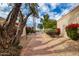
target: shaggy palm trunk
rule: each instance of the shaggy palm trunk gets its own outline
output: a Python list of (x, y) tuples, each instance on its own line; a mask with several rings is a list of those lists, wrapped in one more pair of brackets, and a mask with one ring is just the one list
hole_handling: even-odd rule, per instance
[(33, 29), (36, 30), (36, 22), (34, 16), (33, 19)]
[[(20, 10), (21, 4), (20, 3), (15, 4), (15, 5), (7, 18), (7, 20), (5, 21), (5, 24), (3, 26), (0, 26), (0, 55), (19, 55), (19, 52), (18, 52), (19, 50), (18, 50), (18, 46), (19, 46), (19, 38), (18, 37), (19, 37), (20, 33), (19, 31), (17, 31), (17, 29), (15, 25), (15, 22), (16, 22), (17, 17)], [(19, 32), (19, 33), (18, 32)], [(18, 34), (17, 33), (18, 33)]]
[[(27, 22), (28, 17), (33, 13), (29, 13), (24, 19), (22, 23), (22, 27), (21, 25), (22, 29), (22, 33), (24, 29), (26, 30), (25, 33), (27, 31), (26, 26), (25, 26)], [(24, 34), (27, 35), (27, 34), (28, 33)]]

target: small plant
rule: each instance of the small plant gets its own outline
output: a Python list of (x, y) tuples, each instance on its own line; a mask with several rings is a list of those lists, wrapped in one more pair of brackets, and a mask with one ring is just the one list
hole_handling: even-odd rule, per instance
[(78, 39), (78, 35), (77, 31), (78, 31), (79, 24), (71, 24), (67, 26), (66, 27), (66, 31), (68, 36), (73, 40), (77, 40)]
[(26, 31), (27, 35), (29, 33), (35, 33), (34, 29), (31, 27), (26, 27)]
[(59, 35), (60, 33), (60, 28), (57, 28), (56, 30), (56, 34)]

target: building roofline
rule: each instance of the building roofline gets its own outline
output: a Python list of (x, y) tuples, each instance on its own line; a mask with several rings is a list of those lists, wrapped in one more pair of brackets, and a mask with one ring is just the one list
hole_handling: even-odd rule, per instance
[(66, 14), (64, 15), (58, 20), (56, 21), (60, 21), (61, 20), (69, 14), (71, 13), (78, 8), (79, 8), (79, 5), (77, 6)]

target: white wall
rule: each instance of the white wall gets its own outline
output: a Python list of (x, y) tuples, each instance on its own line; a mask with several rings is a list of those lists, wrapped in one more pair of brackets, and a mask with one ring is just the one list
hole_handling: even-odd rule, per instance
[(64, 36), (64, 37), (68, 38), (67, 34), (66, 33), (65, 28), (68, 24), (75, 23), (79, 23), (79, 7), (78, 7), (66, 15), (61, 18), (61, 19), (57, 21), (57, 27), (60, 28), (61, 32), (60, 36)]

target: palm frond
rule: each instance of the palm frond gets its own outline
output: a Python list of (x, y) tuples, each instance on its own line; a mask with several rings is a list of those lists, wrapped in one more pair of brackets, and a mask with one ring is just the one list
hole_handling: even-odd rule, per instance
[(36, 3), (29, 3), (29, 7), (30, 11), (34, 17), (38, 17), (38, 4)]

